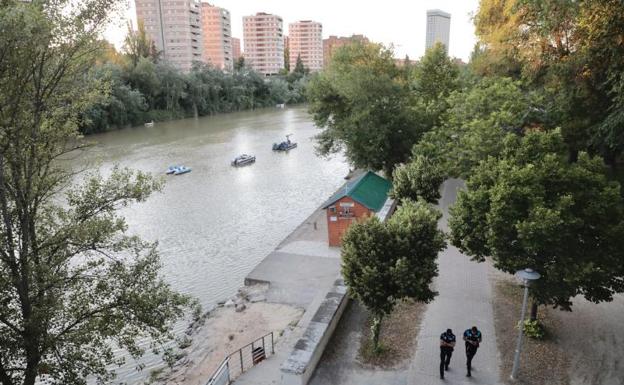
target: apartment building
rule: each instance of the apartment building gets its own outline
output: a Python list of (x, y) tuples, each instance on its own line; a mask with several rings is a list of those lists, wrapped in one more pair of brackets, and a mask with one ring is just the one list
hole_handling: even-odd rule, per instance
[(298, 56), (300, 57), (304, 66), (312, 72), (319, 71), (323, 68), (323, 50), (322, 27), (321, 23), (309, 20), (304, 20), (289, 24), (289, 33), (288, 38), (290, 71), (294, 70)]
[(231, 31), (231, 23), (230, 12), (226, 9), (215, 6), (208, 3), (202, 3), (201, 13), (203, 40), (203, 58), (205, 62), (209, 63), (215, 67), (225, 70), (232, 70), (233, 66), (233, 53)]
[(258, 13), (255, 15), (243, 17), (244, 48), (245, 62), (254, 70), (264, 75), (269, 75), (278, 74), (284, 67), (284, 50), (283, 21), (280, 16), (264, 13)]
[(161, 53), (163, 60), (184, 71), (190, 71), (193, 61), (202, 61), (202, 50), (201, 5), (200, 0), (179, 0), (175, 1), (169, 0), (135, 0), (137, 19), (143, 22), (147, 34)]
[(360, 34), (356, 35), (355, 34), (349, 37), (340, 37), (333, 35), (329, 36), (329, 38), (323, 40), (323, 66), (326, 67), (328, 66), (335, 51), (338, 48), (355, 42), (368, 43), (369, 39), (364, 36)]
[(450, 24), (451, 16), (449, 13), (436, 9), (427, 11), (426, 49), (429, 49), (434, 46), (437, 42), (441, 42), (446, 48), (447, 52), (449, 47), (450, 29)]
[(234, 62), (236, 62), (241, 56), (241, 50), (240, 39), (238, 38), (233, 37), (231, 38), (232, 48), (232, 57)]

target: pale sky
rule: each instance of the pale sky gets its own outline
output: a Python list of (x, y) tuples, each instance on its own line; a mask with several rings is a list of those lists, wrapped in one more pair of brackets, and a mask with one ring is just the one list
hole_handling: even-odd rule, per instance
[[(355, 0), (308, 0), (304, 1), (288, 0), (211, 0), (211, 4), (228, 9), (231, 13), (232, 31), (233, 36), (240, 38), (242, 48), (242, 17), (260, 12), (272, 13), (281, 16), (284, 21), (284, 33), (288, 34), (288, 23), (300, 20), (313, 20), (323, 24), (323, 39), (330, 35), (347, 36), (354, 34), (363, 34), (373, 41), (388, 44), (393, 43), (395, 48), (395, 57), (403, 58), (407, 53), (414, 60), (423, 55), (425, 47), (426, 13), (427, 9), (440, 9), (451, 14), (451, 25), (449, 49), (450, 55), (468, 61), (475, 42), (474, 27), (471, 19), (478, 9), (478, 0), (387, 0), (383, 1)], [(125, 23), (128, 18), (136, 25), (135, 19), (134, 0), (129, 0), (127, 11), (104, 35), (120, 48), (126, 31)]]

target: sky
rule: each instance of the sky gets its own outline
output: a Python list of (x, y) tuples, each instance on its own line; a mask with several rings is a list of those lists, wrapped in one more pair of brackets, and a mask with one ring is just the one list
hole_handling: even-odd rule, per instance
[[(281, 16), (284, 21), (284, 31), (287, 35), (288, 23), (300, 20), (313, 20), (323, 24), (323, 39), (330, 35), (347, 36), (354, 34), (362, 34), (375, 42), (394, 45), (395, 57), (403, 58), (407, 54), (412, 60), (423, 56), (425, 49), (426, 11), (430, 9), (440, 9), (451, 14), (451, 25), (449, 55), (468, 61), (476, 39), (472, 19), (478, 8), (478, 0), (386, 0), (382, 1), (354, 0), (210, 0), (211, 4), (227, 9), (231, 12), (232, 35), (242, 39), (242, 17), (260, 12), (272, 13)], [(117, 46), (121, 47), (126, 28), (126, 20), (131, 20), (136, 25), (134, 0), (128, 0), (127, 9), (105, 33), (105, 37)]]

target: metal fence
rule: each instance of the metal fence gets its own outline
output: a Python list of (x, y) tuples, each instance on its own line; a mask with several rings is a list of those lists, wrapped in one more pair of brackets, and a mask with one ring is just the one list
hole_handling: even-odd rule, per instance
[(226, 357), (205, 385), (227, 385), (243, 373), (255, 365), (274, 354), (274, 340), (273, 331), (244, 346)]

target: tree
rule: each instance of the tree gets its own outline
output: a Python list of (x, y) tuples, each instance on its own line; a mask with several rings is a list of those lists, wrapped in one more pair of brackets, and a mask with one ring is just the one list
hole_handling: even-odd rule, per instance
[(246, 66), (245, 59), (243, 56), (241, 56), (235, 61), (234, 65), (234, 69), (235, 71), (239, 71), (243, 70)]
[(411, 108), (410, 89), (404, 74), (395, 64), (392, 52), (381, 45), (355, 42), (336, 50), (329, 67), (311, 80), (308, 90), (309, 109), (317, 126), (324, 130), (317, 136), (317, 151), (322, 155), (327, 155), (344, 150), (349, 161), (357, 168), (381, 170), (390, 176), (395, 164), (407, 161), (411, 148), (420, 138), (424, 130), (418, 110)]
[(94, 173), (85, 177), (82, 184), (71, 186), (76, 176), (63, 160), (85, 146), (77, 132), (80, 116), (110, 87), (104, 82), (96, 81), (89, 74), (99, 54), (98, 36), (118, 3), (111, 0), (85, 0), (81, 1), (29, 2), (5, 1), (0, 8), (0, 113), (0, 381), (3, 385), (32, 385), (40, 381), (53, 384), (86, 384), (87, 376), (103, 382), (112, 378), (107, 365), (120, 362), (113, 355), (115, 347), (125, 348), (134, 358), (144, 353), (138, 342), (148, 339), (157, 351), (163, 352), (162, 343), (170, 338), (173, 323), (190, 303), (190, 299), (173, 291), (158, 274), (160, 266), (156, 245), (126, 234), (126, 223), (115, 211), (133, 202), (145, 200), (152, 192), (160, 189), (161, 183), (143, 173), (115, 168), (106, 179)]
[(129, 21), (127, 25), (128, 31), (124, 43), (124, 51), (129, 56), (133, 66), (136, 66), (141, 58), (150, 59), (154, 64), (158, 61), (161, 53), (157, 50), (154, 43), (147, 35), (143, 21), (139, 18), (138, 23), (138, 30), (134, 30), (131, 22)]
[(415, 66), (411, 80), (413, 88), (415, 92), (415, 97), (418, 108), (426, 112), (427, 125), (430, 129), (440, 124), (440, 119), (442, 115), (447, 108), (446, 98), (454, 91), (459, 89), (459, 67), (448, 57), (445, 46), (438, 42), (435, 46), (427, 50), (420, 62)]
[(440, 198), (440, 188), (445, 178), (440, 166), (424, 156), (418, 156), (407, 164), (398, 166), (393, 173), (393, 187), (391, 192), (392, 198), (401, 200), (410, 199), (414, 201), (422, 199), (430, 203), (436, 203)]
[(509, 134), (504, 141), (504, 150), (499, 158), (490, 157), (475, 168), (467, 183), (467, 190), (459, 192), (449, 224), (452, 231), (451, 242), (479, 262), (490, 256), (496, 268), (508, 273), (529, 267), (539, 272), (542, 277), (530, 288), (534, 302), (534, 316), (538, 304), (551, 305), (567, 310), (572, 308), (571, 298), (579, 294), (593, 302), (610, 301), (615, 293), (624, 291), (624, 271), (622, 267), (622, 252), (624, 245), (624, 203), (620, 194), (620, 185), (616, 182), (609, 182), (605, 176), (605, 168), (600, 159), (593, 158), (585, 153), (580, 153), (577, 163), (567, 162), (566, 146), (560, 131), (532, 132), (523, 137)]
[(295, 67), (292, 72), (290, 72), (287, 76), (287, 81), (292, 84), (303, 78), (304, 78), (309, 75), (310, 71), (309, 69), (305, 67), (301, 58), (298, 54)]
[(438, 253), (445, 248), (444, 234), (437, 229), (437, 222), (442, 215), (423, 201), (416, 202), (406, 201), (385, 224), (375, 217), (370, 217), (359, 223), (352, 224), (342, 239), (342, 274), (349, 289), (350, 295), (362, 303), (372, 313), (373, 321), (371, 328), (373, 348), (375, 352), (379, 351), (379, 335), (382, 321), (385, 316), (391, 313), (394, 307), (399, 301), (409, 298), (419, 301), (430, 302), (436, 294), (429, 286), (437, 273), (436, 261)]
[(580, 151), (599, 152), (607, 163), (614, 167), (624, 148), (620, 122), (621, 108), (617, 98), (619, 86), (624, 71), (622, 35), (624, 28), (624, 3), (617, 0), (592, 0), (583, 2), (551, 0), (508, 0), (502, 1), (482, 0), (475, 21), (477, 34), (484, 49), (480, 66), (493, 67), (493, 71), (486, 70), (481, 72), (512, 73), (526, 81), (527, 85), (545, 94), (545, 108), (562, 132), (568, 146), (570, 160), (574, 161)]
[(551, 123), (546, 120), (540, 107), (542, 105), (540, 96), (523, 90), (520, 82), (507, 78), (484, 78), (472, 87), (459, 91), (455, 91), (447, 98), (448, 109), (444, 115), (441, 125), (426, 133), (423, 138), (413, 149), (414, 156), (425, 156), (438, 165), (447, 176), (468, 178), (473, 168), (489, 157), (497, 157), (503, 152), (503, 140), (508, 133), (519, 135), (536, 127), (547, 128)]
[(290, 52), (289, 47), (285, 47), (284, 52), (284, 69), (286, 74), (288, 74), (290, 71)]

